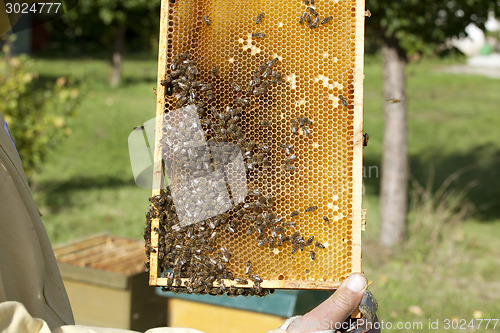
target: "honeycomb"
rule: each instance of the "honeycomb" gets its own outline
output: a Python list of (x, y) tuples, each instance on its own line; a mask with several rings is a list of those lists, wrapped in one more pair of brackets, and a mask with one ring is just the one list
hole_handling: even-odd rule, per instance
[[(254, 288), (254, 294), (273, 288), (308, 289), (334, 289), (351, 273), (361, 271), (362, 84), (364, 4), (361, 0), (269, 0), (265, 1), (229, 0), (206, 1), (194, 0), (163, 0), (162, 6), (158, 84), (154, 187), (145, 235), (150, 269), (150, 284), (185, 292), (230, 293), (235, 294), (235, 288)], [(200, 287), (202, 280), (217, 290)]]

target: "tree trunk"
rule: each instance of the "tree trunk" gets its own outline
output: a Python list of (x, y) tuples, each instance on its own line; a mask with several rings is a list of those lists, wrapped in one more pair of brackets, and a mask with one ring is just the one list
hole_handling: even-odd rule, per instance
[(383, 74), (383, 82), (385, 125), (383, 148), (381, 189), (380, 206), (380, 226), (379, 243), (385, 247), (390, 247), (403, 241), (406, 235), (406, 221), (408, 201), (408, 179), (409, 173), (407, 143), (407, 129), (406, 96), (405, 90), (406, 84), (405, 70), (406, 64), (406, 58), (396, 39), (392, 38), (386, 38), (383, 43), (382, 50)]
[(119, 26), (116, 31), (115, 35), (113, 55), (112, 59), (112, 63), (113, 67), (112, 72), (110, 83), (112, 87), (116, 87), (119, 83), (121, 78), (122, 64), (122, 56), (124, 44), (125, 32), (126, 29), (125, 26)]

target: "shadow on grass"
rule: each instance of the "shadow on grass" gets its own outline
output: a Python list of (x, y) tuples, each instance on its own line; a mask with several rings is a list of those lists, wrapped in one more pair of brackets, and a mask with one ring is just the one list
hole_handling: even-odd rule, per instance
[[(109, 78), (112, 68), (110, 53), (100, 53), (82, 54), (78, 56), (46, 54), (37, 54), (32, 58), (36, 60), (50, 61), (53, 63), (59, 61), (71, 67), (70, 64), (74, 64), (77, 68), (70, 71), (56, 71), (54, 72), (42, 71), (39, 76), (39, 82), (53, 82), (61, 76), (71, 77), (80, 81), (85, 81), (92, 84), (96, 84), (107, 86), (111, 89), (109, 85)], [(156, 85), (157, 69), (157, 57), (146, 53), (133, 53), (131, 54), (124, 54), (121, 81), (117, 88), (139, 84), (150, 83), (154, 86)]]
[[(410, 156), (411, 177), (415, 179), (420, 185), (428, 184), (430, 177), (433, 181), (433, 192), (453, 173), (455, 178), (454, 184), (457, 189), (469, 189), (466, 197), (477, 209), (475, 217), (483, 222), (490, 222), (500, 218), (500, 152), (489, 146), (484, 145), (477, 147), (473, 150), (465, 152), (445, 155), (436, 150), (426, 153), (426, 157)], [(380, 193), (381, 161), (373, 157), (364, 159), (365, 174), (364, 183), (367, 193), (378, 195)], [(379, 177), (369, 176), (368, 171), (370, 166), (378, 166)]]
[(156, 89), (156, 74), (153, 76), (149, 76), (151, 75), (143, 74), (145, 75), (123, 76), (120, 83), (120, 86), (128, 86), (140, 84), (147, 83), (151, 84), (151, 87), (155, 87)]
[(76, 198), (75, 193), (87, 191), (98, 192), (101, 190), (105, 190), (116, 189), (124, 187), (137, 187), (133, 179), (127, 179), (111, 176), (99, 176), (95, 177), (77, 177), (64, 181), (47, 181), (36, 185), (43, 194), (44, 203), (54, 212), (58, 212), (68, 207), (80, 204), (75, 202)]

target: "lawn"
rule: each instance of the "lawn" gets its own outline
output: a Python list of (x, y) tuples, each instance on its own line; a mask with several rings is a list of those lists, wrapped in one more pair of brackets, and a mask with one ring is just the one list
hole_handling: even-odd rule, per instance
[[(408, 67), (409, 146), (412, 180), (424, 185), (432, 178), (432, 191), (436, 191), (450, 174), (461, 174), (452, 185), (453, 190), (471, 187), (463, 200), (474, 205), (475, 212), (465, 217), (465, 222), (444, 229), (455, 241), (451, 248), (444, 241), (426, 250), (426, 256), (408, 246), (397, 253), (388, 253), (376, 247), (378, 219), (378, 198), (383, 129), (382, 88), (380, 61), (377, 57), (366, 58), (365, 101), (365, 131), (371, 135), (369, 145), (364, 151), (365, 181), (366, 192), (364, 205), (368, 210), (364, 249), (364, 270), (373, 283), (372, 289), (380, 303), (379, 317), (389, 322), (423, 322), (423, 332), (429, 331), (428, 320), (439, 321), (443, 332), (445, 319), (470, 320), (476, 317), (497, 318), (500, 313), (500, 230), (500, 170), (500, 142), (492, 125), (500, 124), (500, 80), (471, 75), (458, 75), (436, 71), (449, 62), (440, 60), (424, 60)], [(123, 84), (114, 90), (105, 83), (110, 66), (103, 60), (91, 58), (65, 59), (35, 58), (35, 68), (43, 78), (54, 79), (62, 75), (72, 75), (84, 81), (85, 96), (75, 118), (70, 119), (72, 134), (49, 155), (46, 163), (34, 179), (34, 194), (53, 244), (103, 231), (135, 238), (141, 238), (150, 191), (138, 187), (134, 184), (128, 156), (127, 137), (134, 127), (153, 117), (155, 112), (155, 98), (152, 89), (156, 81), (156, 58), (142, 57), (125, 58)], [(446, 216), (435, 214), (428, 219), (446, 225)], [(423, 211), (419, 205), (412, 213), (417, 214)], [(393, 328), (391, 332), (406, 331)]]

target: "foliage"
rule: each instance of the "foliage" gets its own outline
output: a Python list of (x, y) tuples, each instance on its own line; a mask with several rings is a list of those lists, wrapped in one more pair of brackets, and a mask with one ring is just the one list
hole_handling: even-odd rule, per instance
[[(127, 43), (129, 48), (143, 50), (156, 48), (158, 38), (160, 5), (160, 0), (143, 1), (139, 0), (129, 0), (125, 1), (113, 0), (80, 0), (77, 6), (70, 10), (59, 20), (48, 22), (47, 27), (51, 36), (51, 41), (61, 41), (53, 46), (57, 48), (67, 49), (69, 44), (81, 51), (109, 49), (112, 44), (116, 28), (124, 25), (127, 29)], [(71, 40), (79, 44), (72, 44)]]
[(73, 115), (80, 98), (80, 92), (64, 77), (58, 77), (56, 81), (43, 84), (39, 81), (37, 73), (29, 71), (30, 61), (26, 56), (14, 57), (7, 57), (8, 46), (4, 45), (1, 52), (0, 69), (0, 111), (8, 125), (23, 164), (26, 175), (29, 179), (35, 170), (40, 168), (48, 151), (65, 136), (69, 135), (71, 131), (66, 123), (66, 118)]
[(464, 34), (465, 28), (469, 23), (474, 23), (483, 29), (488, 16), (488, 8), (499, 12), (500, 1), (496, 0), (443, 0), (439, 1), (431, 0), (366, 0), (366, 8), (370, 10), (372, 15), (366, 22), (367, 26), (366, 30), (368, 39), (380, 40), (386, 38), (393, 38), (397, 40), (401, 48), (408, 56), (415, 53), (429, 51), (429, 47), (446, 42), (447, 38)]

